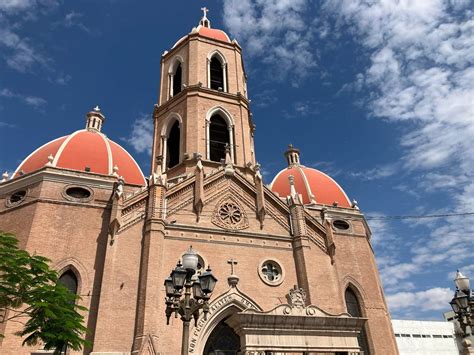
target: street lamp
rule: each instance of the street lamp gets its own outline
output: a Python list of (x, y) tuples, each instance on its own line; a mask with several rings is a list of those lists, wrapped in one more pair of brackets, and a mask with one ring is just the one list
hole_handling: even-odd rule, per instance
[[(198, 268), (198, 254), (190, 247), (182, 257), (182, 265), (179, 260), (176, 266), (172, 271), (169, 277), (165, 279), (164, 283), (166, 295), (166, 309), (167, 325), (173, 312), (176, 319), (180, 315), (183, 322), (182, 347), (181, 354), (187, 355), (189, 347), (189, 323), (193, 317), (196, 325), (199, 318), (199, 312), (202, 308), (205, 320), (209, 309), (208, 301), (214, 289), (217, 279), (213, 274), (209, 267), (203, 274), (193, 278)], [(183, 293), (184, 288), (184, 298), (182, 298)]]
[[(456, 290), (453, 298), (450, 303), (451, 306), (455, 314), (455, 319), (457, 319), (460, 325), (464, 339), (470, 335), (467, 328), (469, 327), (471, 335), (474, 323), (474, 298), (471, 294), (470, 283), (469, 278), (465, 276), (458, 270), (454, 281), (456, 286)], [(471, 342), (466, 339), (463, 343), (467, 351), (471, 346)]]

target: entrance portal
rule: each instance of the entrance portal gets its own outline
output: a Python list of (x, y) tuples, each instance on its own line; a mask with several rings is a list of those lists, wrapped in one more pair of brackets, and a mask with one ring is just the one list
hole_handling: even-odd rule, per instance
[(210, 335), (206, 343), (204, 350), (203, 355), (237, 355), (240, 350), (240, 338), (230, 326), (226, 324), (224, 319), (216, 326)]

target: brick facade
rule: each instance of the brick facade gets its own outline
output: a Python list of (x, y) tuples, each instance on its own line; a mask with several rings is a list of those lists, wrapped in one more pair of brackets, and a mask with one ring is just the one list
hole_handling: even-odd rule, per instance
[[(192, 349), (203, 349), (213, 325), (220, 319), (250, 307), (264, 313), (287, 302), (287, 292), (296, 285), (307, 292), (306, 302), (335, 317), (346, 312), (344, 293), (349, 286), (358, 297), (368, 339), (370, 354), (390, 355), (398, 353), (370, 240), (370, 231), (362, 213), (355, 207), (348, 208), (315, 204), (305, 207), (296, 197), (285, 199), (259, 183), (253, 143), (253, 126), (246, 90), (241, 48), (236, 41), (222, 42), (193, 32), (162, 56), (160, 97), (154, 111), (155, 128), (151, 177), (147, 188), (131, 185), (120, 185), (116, 177), (47, 167), (0, 184), (0, 229), (16, 234), (22, 248), (48, 257), (58, 271), (73, 270), (79, 281), (80, 303), (89, 308), (85, 318), (93, 348), (84, 350), (84, 354), (180, 354), (182, 321), (171, 317), (170, 325), (166, 326), (164, 281), (190, 244), (219, 279), (211, 299), (212, 310), (207, 321), (201, 320), (197, 327), (191, 326)], [(208, 160), (206, 117), (216, 106), (233, 119), (234, 160), (226, 166)], [(170, 169), (163, 162), (163, 134), (173, 117), (181, 118), (180, 164)], [(228, 91), (220, 92), (207, 87), (209, 54), (217, 50), (226, 59)], [(21, 339), (12, 334), (20, 328), (16, 322), (0, 325), (6, 336), (0, 340), (0, 353), (5, 354), (29, 354), (38, 348), (21, 347)], [(169, 94), (169, 69), (178, 56), (182, 61), (184, 89), (172, 98)], [(264, 282), (259, 268), (266, 259), (279, 263), (283, 276), (282, 282), (274, 286)], [(235, 204), (245, 222), (237, 228), (219, 219), (219, 207), (229, 201)], [(71, 201), (64, 197), (64, 187), (71, 185), (87, 186), (94, 196), (86, 201)], [(28, 190), (26, 199), (13, 207), (7, 202), (13, 191)], [(196, 196), (197, 164), (202, 164), (204, 169), (202, 195)], [(237, 288), (227, 283), (230, 272), (229, 259), (236, 259), (235, 273), (239, 279)], [(331, 222), (337, 219), (348, 221), (350, 228), (345, 230), (336, 229)], [(203, 209), (196, 213), (195, 203), (198, 197)]]

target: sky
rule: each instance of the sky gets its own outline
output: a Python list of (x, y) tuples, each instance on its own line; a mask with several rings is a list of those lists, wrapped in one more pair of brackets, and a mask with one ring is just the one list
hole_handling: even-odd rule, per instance
[[(289, 143), (299, 148), (303, 165), (323, 170), (339, 182), (351, 199), (356, 199), (363, 213), (368, 217), (373, 234), (372, 241), (392, 318), (441, 320), (453, 295), (453, 280), (456, 269), (474, 278), (474, 37), (473, 2), (461, 0), (380, 0), (279, 0), (176, 1), (171, 2), (118, 0), (0, 0), (0, 170), (12, 173), (23, 159), (41, 144), (85, 127), (85, 113), (98, 104), (107, 118), (102, 132), (128, 149), (148, 176), (152, 133), (151, 113), (157, 100), (161, 54), (199, 23), (202, 5), (208, 7), (212, 27), (223, 29), (243, 46), (251, 108), (256, 125), (256, 154), (267, 184), (286, 165), (283, 153)], [(395, 218), (391, 216), (423, 216), (427, 215), (452, 215), (434, 218)]]

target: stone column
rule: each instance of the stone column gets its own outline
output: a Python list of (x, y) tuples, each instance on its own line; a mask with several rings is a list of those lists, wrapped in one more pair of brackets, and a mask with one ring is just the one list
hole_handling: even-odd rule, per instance
[(308, 279), (305, 255), (310, 249), (308, 235), (307, 237), (306, 224), (304, 214), (304, 208), (301, 197), (295, 190), (293, 176), (289, 177), (291, 196), (288, 197), (288, 202), (290, 210), (290, 218), (292, 229), (292, 243), (298, 286), (306, 291), (306, 305), (311, 304), (311, 300), (310, 287)]

